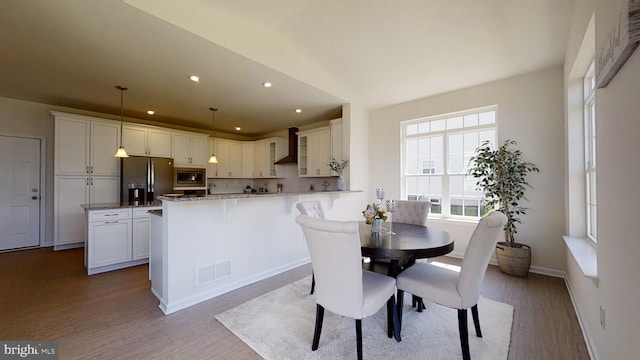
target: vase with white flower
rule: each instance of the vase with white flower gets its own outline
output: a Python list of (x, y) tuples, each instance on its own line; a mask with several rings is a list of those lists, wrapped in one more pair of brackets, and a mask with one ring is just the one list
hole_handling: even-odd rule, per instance
[(386, 210), (383, 206), (382, 209), (376, 202), (371, 204), (367, 204), (367, 206), (363, 212), (363, 216), (366, 220), (366, 223), (372, 225), (372, 233), (380, 233), (382, 229), (382, 224), (387, 218)]
[(343, 174), (343, 170), (349, 165), (349, 159), (345, 158), (341, 161), (339, 161), (333, 157), (330, 158), (330, 162), (328, 165), (332, 171), (333, 171), (338, 174), (337, 184), (337, 190), (339, 191), (343, 191), (344, 189), (344, 180), (342, 174)]

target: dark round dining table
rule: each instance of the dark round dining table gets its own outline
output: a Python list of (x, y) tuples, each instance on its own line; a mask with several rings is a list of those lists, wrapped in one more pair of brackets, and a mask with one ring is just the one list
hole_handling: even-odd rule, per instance
[[(372, 260), (389, 260), (389, 266), (388, 275), (395, 277), (405, 268), (413, 264), (416, 259), (435, 257), (445, 255), (453, 251), (454, 247), (453, 237), (447, 232), (430, 227), (400, 223), (392, 223), (392, 229), (395, 235), (389, 235), (388, 231), (378, 235), (371, 233), (371, 225), (364, 222), (359, 222), (359, 228), (362, 256), (371, 258)], [(385, 223), (384, 227), (388, 230), (389, 224)]]

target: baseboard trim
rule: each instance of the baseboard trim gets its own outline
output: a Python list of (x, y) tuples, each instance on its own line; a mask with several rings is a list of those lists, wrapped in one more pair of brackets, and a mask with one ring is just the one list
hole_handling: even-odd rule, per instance
[(582, 313), (579, 309), (576, 303), (571, 285), (566, 276), (565, 275), (564, 279), (570, 298), (572, 304), (586, 345), (591, 360), (600, 360), (595, 343), (587, 326)]
[[(544, 275), (565, 279), (566, 275), (564, 271), (553, 269), (535, 266), (531, 266), (529, 272)], [(464, 259), (464, 253), (455, 252), (451, 252), (445, 256), (458, 259)], [(497, 260), (493, 257), (491, 257), (489, 264), (497, 266)]]

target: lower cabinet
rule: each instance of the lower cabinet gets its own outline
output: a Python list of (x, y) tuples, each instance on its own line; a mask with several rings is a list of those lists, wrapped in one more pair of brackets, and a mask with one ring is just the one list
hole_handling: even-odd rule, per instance
[(133, 260), (145, 259), (149, 259), (149, 238), (150, 234), (149, 227), (149, 215), (148, 211), (152, 208), (145, 208), (143, 209), (133, 209), (133, 227), (132, 232), (133, 236), (132, 241), (133, 241), (132, 248), (133, 252), (132, 257)]
[(87, 271), (89, 275), (147, 263), (149, 255), (149, 217), (148, 210), (162, 208), (158, 207), (128, 208), (104, 210), (87, 210), (87, 240), (85, 251)]

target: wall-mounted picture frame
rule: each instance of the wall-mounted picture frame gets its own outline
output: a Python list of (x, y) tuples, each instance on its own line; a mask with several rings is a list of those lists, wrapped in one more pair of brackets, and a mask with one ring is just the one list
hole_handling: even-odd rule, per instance
[(596, 88), (605, 88), (631, 55), (638, 45), (640, 41), (640, 0), (625, 0), (623, 8), (619, 13), (618, 18), (618, 22), (610, 32), (607, 40), (603, 47), (600, 48), (596, 56)]

